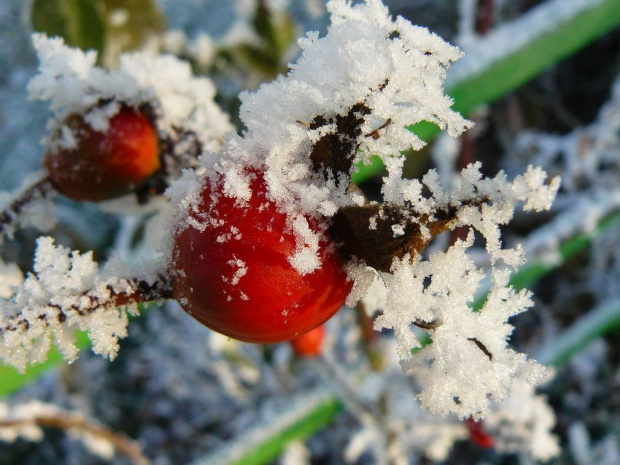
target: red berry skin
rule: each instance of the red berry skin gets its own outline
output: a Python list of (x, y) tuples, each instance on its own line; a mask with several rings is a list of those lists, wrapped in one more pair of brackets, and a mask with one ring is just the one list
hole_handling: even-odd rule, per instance
[(274, 202), (267, 198), (266, 186), (262, 174), (254, 172), (250, 187), (253, 195), (247, 203), (223, 195), (221, 181), (214, 186), (208, 181), (203, 189), (199, 208), (190, 215), (204, 226), (203, 231), (191, 226), (176, 232), (171, 267), (173, 293), (185, 311), (206, 326), (217, 332), (241, 341), (260, 343), (272, 343), (286, 341), (308, 332), (323, 323), (341, 308), (352, 286), (343, 269), (341, 259), (328, 239), (320, 243), (319, 251), (322, 267), (302, 276), (288, 261), (296, 250), (296, 238), (286, 224), (286, 215), (278, 211)]
[(44, 165), (48, 172), (52, 184), (58, 192), (71, 199), (81, 201), (101, 201), (121, 196), (134, 191), (161, 167), (157, 130), (146, 116), (130, 107), (125, 106), (109, 120), (109, 129), (105, 132), (95, 131), (84, 119), (82, 115), (75, 114), (68, 117), (64, 124), (69, 127), (77, 142), (76, 147), (69, 149), (62, 148), (47, 153), (44, 160)]
[(322, 352), (322, 346), (325, 335), (325, 325), (320, 325), (312, 330), (290, 341), (290, 343), (296, 354), (302, 357), (314, 357), (319, 356)]
[(485, 449), (489, 449), (494, 447), (494, 440), (492, 436), (484, 430), (484, 426), (482, 421), (474, 421), (471, 417), (464, 421), (469, 430), (470, 434), (470, 438), (473, 443), (480, 447)]

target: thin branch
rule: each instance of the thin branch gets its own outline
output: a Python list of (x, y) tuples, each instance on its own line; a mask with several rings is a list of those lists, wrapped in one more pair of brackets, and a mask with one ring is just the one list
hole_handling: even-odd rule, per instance
[[(56, 317), (59, 323), (66, 321), (70, 312), (75, 312), (81, 316), (85, 316), (103, 308), (111, 308), (152, 301), (165, 300), (173, 298), (170, 282), (164, 277), (159, 275), (159, 280), (151, 283), (135, 278), (125, 280), (122, 292), (109, 285), (106, 288), (108, 295), (103, 297), (100, 290), (93, 290), (83, 293), (78, 303), (66, 306), (50, 303), (46, 307), (51, 311), (42, 313), (37, 318), (46, 322), (49, 318)], [(28, 330), (30, 325), (26, 316), (22, 313), (7, 318), (8, 322), (4, 327), (0, 327), (0, 337), (4, 332), (15, 331), (19, 329)]]
[(115, 432), (108, 428), (92, 420), (87, 419), (81, 414), (64, 411), (59, 411), (55, 414), (44, 414), (36, 415), (27, 418), (0, 420), (0, 429), (32, 425), (33, 424), (45, 428), (51, 428), (60, 429), (66, 431), (73, 430), (77, 430), (109, 443), (117, 451), (124, 455), (137, 465), (150, 465), (150, 460), (143, 454), (141, 446), (135, 441), (122, 434)]
[(433, 320), (429, 322), (424, 321), (420, 320), (416, 320), (412, 322), (414, 323), (413, 324), (418, 327), (425, 330), (432, 330), (437, 328), (441, 326), (443, 321), (439, 320)]
[(477, 10), (478, 10), (476, 25), (476, 32), (481, 35), (486, 35), (491, 29), (493, 25), (494, 16), (495, 10), (495, 0), (478, 0)]
[(0, 211), (0, 237), (3, 233), (9, 237), (12, 236), (7, 229), (16, 222), (24, 208), (34, 201), (44, 198), (50, 197), (50, 194), (55, 193), (55, 190), (48, 175), (42, 176), (32, 184), (22, 189), (12, 201), (4, 209)]
[(493, 361), (493, 356), (492, 354), (484, 344), (477, 339), (475, 338), (469, 338), (466, 340), (468, 340), (474, 343), (489, 359), (489, 360)]

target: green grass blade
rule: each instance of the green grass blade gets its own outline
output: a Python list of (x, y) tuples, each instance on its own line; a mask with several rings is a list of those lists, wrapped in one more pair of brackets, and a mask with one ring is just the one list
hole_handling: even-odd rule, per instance
[(571, 357), (587, 347), (592, 342), (603, 335), (612, 333), (620, 329), (620, 299), (612, 299), (596, 307), (580, 318), (541, 349), (540, 353), (535, 356), (536, 359), (543, 363), (559, 367), (567, 363)]
[(272, 418), (268, 422), (247, 430), (226, 446), (219, 449), (214, 453), (195, 461), (190, 465), (257, 465), (271, 462), (280, 454), (285, 446), (292, 441), (304, 438), (322, 429), (333, 421), (343, 408), (341, 403), (327, 388), (318, 388), (312, 391), (306, 392), (293, 398), (285, 410)]

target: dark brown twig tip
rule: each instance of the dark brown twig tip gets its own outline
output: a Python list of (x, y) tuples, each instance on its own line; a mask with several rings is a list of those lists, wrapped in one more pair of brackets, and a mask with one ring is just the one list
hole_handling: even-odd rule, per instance
[(486, 346), (479, 341), (478, 339), (474, 338), (468, 338), (468, 340), (472, 342), (488, 357), (490, 361), (493, 361), (493, 357), (492, 353), (488, 350)]
[(432, 330), (437, 328), (441, 326), (443, 321), (439, 320), (433, 320), (428, 322), (420, 320), (416, 320), (412, 323), (422, 329), (428, 330)]
[(7, 229), (16, 222), (20, 214), (27, 205), (38, 199), (49, 197), (55, 190), (48, 175), (45, 175), (26, 188), (22, 189), (14, 199), (5, 207), (0, 212), (0, 236), (5, 235), (11, 238), (11, 234)]

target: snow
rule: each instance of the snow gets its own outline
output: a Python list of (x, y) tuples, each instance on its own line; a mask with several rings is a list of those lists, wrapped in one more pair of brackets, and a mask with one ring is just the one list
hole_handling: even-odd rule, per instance
[[(323, 221), (336, 213), (339, 207), (360, 201), (347, 193), (349, 173), (330, 173), (325, 179), (314, 171), (310, 157), (313, 145), (319, 139), (337, 132), (335, 120), (350, 113), (359, 119), (360, 132), (354, 145), (359, 149), (348, 155), (353, 163), (367, 161), (372, 154), (379, 154), (387, 164), (400, 151), (413, 147), (418, 149), (425, 144), (404, 127), (423, 120), (434, 122), (454, 136), (461, 133), (470, 123), (449, 108), (453, 101), (443, 93), (442, 83), (449, 64), (461, 57), (461, 52), (424, 28), (417, 27), (402, 18), (391, 19), (387, 9), (380, 1), (373, 0), (353, 6), (345, 1), (332, 1), (327, 4), (332, 23), (325, 37), (319, 38), (318, 33), (310, 33), (298, 42), (302, 52), (296, 63), (290, 65), (290, 72), (271, 83), (264, 84), (255, 92), (241, 94), (240, 118), (246, 129), (241, 136), (229, 135), (220, 151), (206, 154), (200, 161), (210, 178), (223, 176), (226, 195), (248, 200), (248, 167), (264, 171), (270, 198), (289, 216), (291, 229), (295, 231), (298, 242), (296, 255), (290, 261), (304, 275), (320, 266), (317, 244), (320, 236), (310, 237), (306, 228), (300, 226), (306, 217), (318, 217)], [(188, 195), (177, 197), (180, 187), (173, 187), (180, 213), (187, 210), (195, 191), (194, 187), (188, 188)], [(390, 179), (397, 185), (401, 175), (402, 165), (390, 170)], [(313, 129), (311, 123), (320, 117), (327, 122)], [(356, 113), (360, 105), (366, 108), (365, 113)]]
[(508, 398), (494, 408), (492, 412), (484, 419), (484, 427), (492, 436), (494, 440), (494, 448), (499, 452), (505, 453), (518, 452), (524, 453), (536, 460), (547, 461), (561, 453), (558, 443), (558, 437), (551, 433), (555, 425), (555, 416), (552, 409), (546, 402), (545, 396), (535, 394), (534, 388), (523, 379), (517, 379), (512, 384)]

